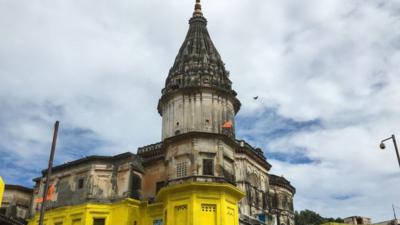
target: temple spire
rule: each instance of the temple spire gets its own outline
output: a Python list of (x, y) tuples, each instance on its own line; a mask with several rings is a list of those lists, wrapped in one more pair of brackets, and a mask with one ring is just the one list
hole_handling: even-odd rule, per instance
[[(185, 92), (195, 90), (197, 91), (210, 90), (220, 93), (222, 93), (232, 99), (233, 109), (236, 114), (240, 108), (240, 102), (236, 97), (236, 93), (232, 88), (232, 83), (229, 78), (229, 71), (226, 70), (225, 65), (212, 41), (207, 29), (207, 21), (202, 12), (200, 0), (196, 0), (193, 15), (189, 20), (189, 29), (172, 66), (169, 71), (168, 76), (165, 82), (165, 86), (162, 91), (162, 96), (159, 102), (158, 110), (161, 115), (163, 114), (163, 109), (170, 99), (169, 98), (179, 92)], [(234, 121), (232, 118), (228, 118), (217, 126), (219, 127), (228, 120)]]
[(203, 13), (202, 13), (200, 0), (196, 0), (194, 11), (193, 13), (193, 17), (199, 17), (203, 16)]

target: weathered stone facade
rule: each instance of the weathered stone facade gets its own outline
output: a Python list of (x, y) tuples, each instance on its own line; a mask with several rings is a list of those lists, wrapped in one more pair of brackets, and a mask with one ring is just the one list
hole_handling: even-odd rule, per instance
[[(53, 168), (53, 173), (50, 182), (50, 193), (47, 195), (50, 201), (46, 204), (47, 208), (55, 208), (64, 206), (81, 204), (87, 202), (110, 202), (120, 200), (129, 197), (139, 199), (141, 196), (141, 182), (143, 175), (143, 168), (139, 157), (131, 153), (125, 153), (111, 157), (103, 156), (91, 156), (61, 165)], [(40, 210), (41, 202), (45, 180), (44, 176), (47, 171), (43, 171), (43, 176), (35, 179), (36, 184), (34, 188), (31, 211), (32, 216)]]
[(235, 130), (228, 130), (221, 127), (224, 122), (229, 120), (234, 122), (235, 111), (234, 104), (230, 98), (223, 94), (211, 90), (203, 89), (205, 90), (197, 89), (190, 93), (188, 89), (184, 92), (178, 92), (169, 94), (168, 97), (163, 97), (160, 101), (160, 113), (162, 116), (162, 138), (165, 139), (176, 135), (194, 131), (203, 132), (233, 135)]
[(1, 206), (0, 210), (0, 214), (4, 215), (6, 217), (11, 218), (17, 220), (23, 221), (28, 218), (30, 214), (30, 210), (32, 195), (32, 189), (17, 185), (13, 185), (7, 184), (9, 185), (5, 185), (5, 189), (4, 192)]
[(269, 187), (270, 185), (269, 194), (269, 202), (272, 216), (271, 220), (273, 224), (282, 225), (282, 224), (289, 225), (294, 225), (294, 210), (293, 199), (295, 192), (295, 188), (282, 176), (280, 177), (275, 175), (269, 174)]
[(357, 225), (360, 224), (372, 224), (371, 219), (371, 218), (359, 216), (352, 216), (350, 217), (344, 218), (344, 223)]

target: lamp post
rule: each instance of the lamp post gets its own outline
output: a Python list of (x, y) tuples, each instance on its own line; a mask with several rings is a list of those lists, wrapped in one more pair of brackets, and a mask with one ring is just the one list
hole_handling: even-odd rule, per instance
[(400, 167), (400, 157), (399, 152), (396, 141), (394, 133), (392, 136), (381, 141), (380, 145), (379, 145), (382, 150), (386, 148), (386, 147), (384, 143), (386, 141), (392, 139), (393, 141), (396, 153), (399, 165)]

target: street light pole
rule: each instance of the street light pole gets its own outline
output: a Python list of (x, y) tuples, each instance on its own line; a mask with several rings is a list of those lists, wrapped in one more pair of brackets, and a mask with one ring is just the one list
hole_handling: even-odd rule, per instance
[(385, 145), (383, 142), (384, 142), (391, 139), (393, 140), (393, 142), (395, 149), (399, 165), (400, 167), (400, 157), (398, 148), (395, 136), (393, 133), (392, 136), (381, 141), (380, 147), (382, 150), (385, 149), (386, 146)]

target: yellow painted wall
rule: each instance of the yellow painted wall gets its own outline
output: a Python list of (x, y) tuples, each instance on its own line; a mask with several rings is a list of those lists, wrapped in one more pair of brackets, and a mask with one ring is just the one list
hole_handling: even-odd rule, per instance
[(329, 222), (321, 224), (322, 225), (350, 225), (352, 224), (340, 223), (332, 222)]
[(0, 177), (0, 208), (1, 206), (3, 197), (5, 186), (5, 184), (1, 176)]
[[(141, 202), (133, 199), (126, 199), (117, 203), (109, 204), (98, 204), (88, 203), (74, 206), (70, 206), (62, 207), (46, 211), (44, 220), (44, 224), (49, 225), (58, 225), (57, 223), (64, 225), (92, 225), (95, 218), (101, 219), (105, 219), (105, 224), (108, 225), (125, 225), (134, 225), (133, 220), (140, 220), (141, 218), (140, 208)], [(29, 221), (29, 225), (38, 224), (39, 216), (37, 213), (33, 219)], [(137, 221), (137, 225), (142, 224), (141, 221)]]
[[(50, 210), (45, 213), (45, 225), (93, 225), (94, 219), (101, 218), (105, 219), (105, 225), (200, 225), (239, 225), (239, 216), (237, 203), (244, 195), (240, 190), (229, 184), (205, 183), (187, 183), (167, 187), (162, 189), (158, 194), (156, 203), (150, 204), (132, 199), (127, 199), (111, 204), (97, 204), (89, 203), (73, 206), (62, 207)], [(38, 224), (38, 214), (27, 224), (32, 225)]]
[(158, 201), (164, 203), (164, 212), (165, 224), (170, 225), (185, 225), (189, 224), (194, 225), (238, 225), (239, 222), (238, 202), (245, 194), (235, 187), (229, 184), (205, 183), (194, 182), (170, 186), (162, 189), (157, 196)]

